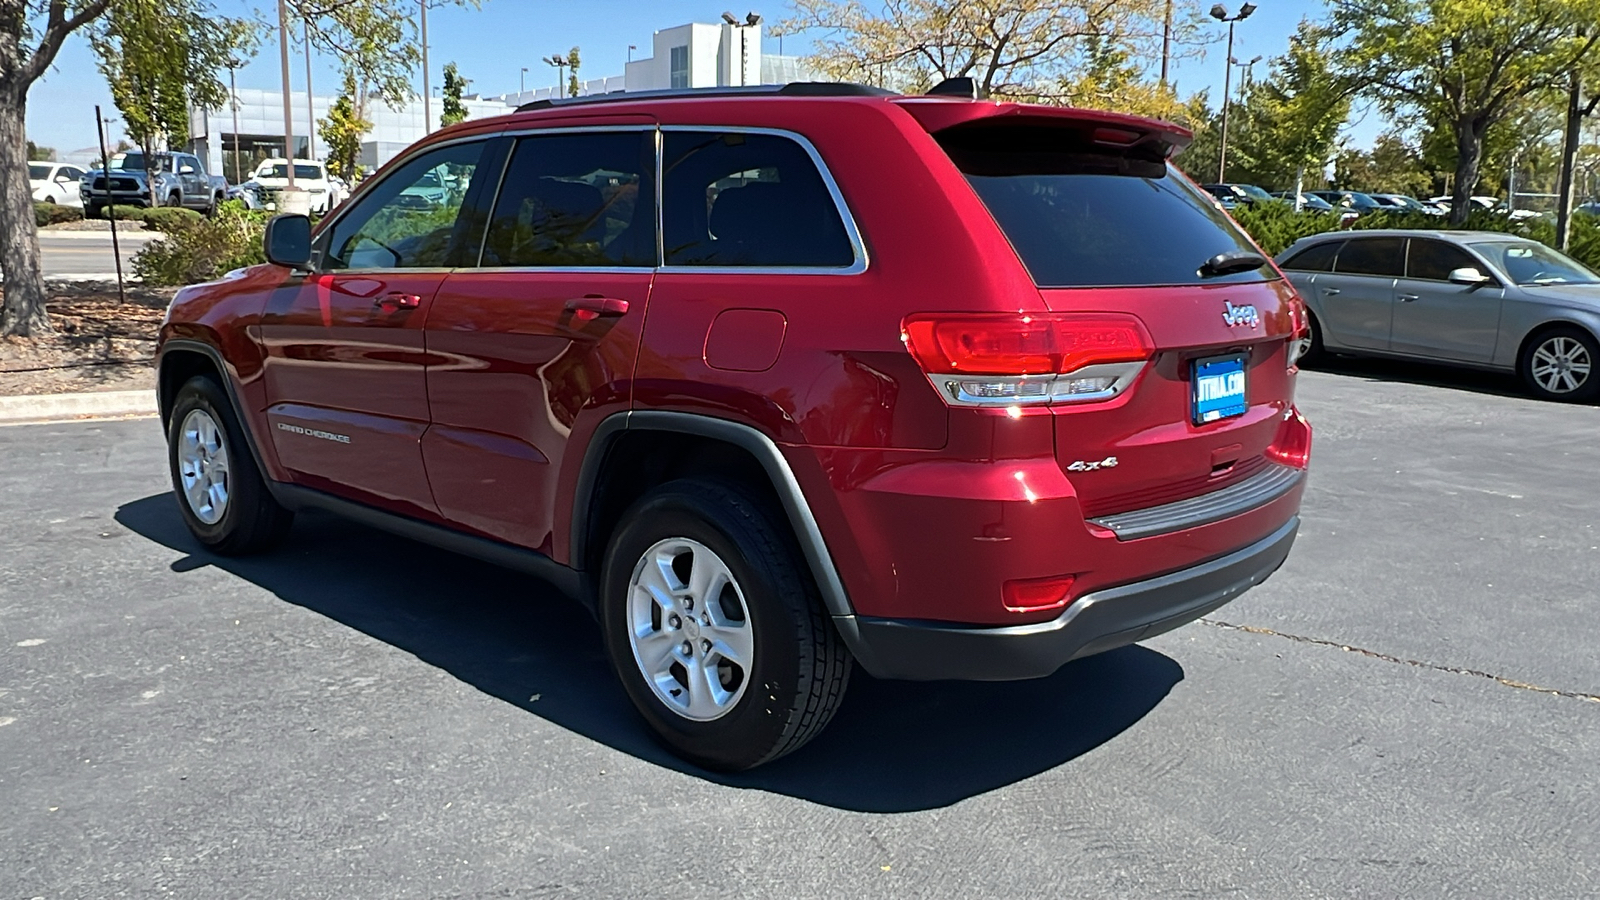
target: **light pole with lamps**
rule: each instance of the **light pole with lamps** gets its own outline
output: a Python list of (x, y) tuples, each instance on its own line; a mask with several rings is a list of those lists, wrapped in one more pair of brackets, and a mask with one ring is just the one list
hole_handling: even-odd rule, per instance
[(1229, 25), (1227, 52), (1225, 59), (1225, 84), (1222, 105), (1222, 118), (1221, 145), (1219, 157), (1218, 183), (1226, 183), (1225, 175), (1231, 86), (1231, 75), (1233, 63), (1233, 55), (1234, 25), (1251, 15), (1257, 7), (1253, 3), (1245, 2), (1236, 15), (1230, 15), (1223, 4), (1217, 3), (1211, 7), (1209, 14), (1220, 22), (1225, 22)]
[(1253, 80), (1253, 66), (1264, 58), (1260, 54), (1247, 61), (1241, 61), (1237, 59), (1230, 59), (1231, 64), (1241, 69), (1240, 104), (1245, 103), (1247, 89)]
[[(757, 27), (762, 21), (762, 16), (754, 12), (749, 12), (743, 22), (735, 18), (731, 12), (726, 11), (721, 15), (724, 22), (733, 27), (739, 35), (740, 45), (740, 61), (739, 86), (743, 86), (748, 84), (747, 74), (748, 70), (748, 50), (746, 38), (747, 30)], [(760, 79), (758, 74), (758, 83)]]

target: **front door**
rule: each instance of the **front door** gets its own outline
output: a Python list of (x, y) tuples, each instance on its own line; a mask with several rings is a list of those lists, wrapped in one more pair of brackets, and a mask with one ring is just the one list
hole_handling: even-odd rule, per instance
[(1487, 274), (1488, 267), (1456, 245), (1437, 239), (1411, 238), (1408, 254), (1406, 277), (1397, 282), (1391, 343), (1392, 350), (1446, 360), (1469, 362), (1489, 362), (1494, 358), (1504, 289), (1494, 282), (1475, 285), (1452, 284), (1448, 279), (1449, 272), (1462, 268), (1474, 268)]
[(442, 170), (471, 175), (487, 143), (474, 141), (425, 152), (393, 170), (318, 236), (316, 271), (279, 289), (267, 303), (259, 328), (266, 351), (265, 376), (271, 437), (278, 455), (298, 483), (410, 515), (437, 516), (421, 458), (419, 442), (428, 422), (423, 328), (435, 296), (472, 229), (458, 220), (464, 197), (453, 194), (432, 205), (419, 204), (407, 189)]
[(556, 487), (573, 438), (579, 448), (605, 415), (628, 408), (632, 374), (656, 262), (654, 124), (642, 122), (523, 137), (514, 144), (492, 209), (479, 267), (453, 272), (437, 295), (425, 329), (431, 364), (426, 373), (432, 424), (421, 444), (428, 476), (442, 516), (483, 534), (553, 555)]

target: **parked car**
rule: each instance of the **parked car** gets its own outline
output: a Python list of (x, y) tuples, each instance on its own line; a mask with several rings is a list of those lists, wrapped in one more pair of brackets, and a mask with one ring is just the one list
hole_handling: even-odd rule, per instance
[(1224, 207), (1230, 209), (1239, 203), (1247, 204), (1263, 202), (1272, 202), (1275, 198), (1263, 189), (1255, 185), (1233, 183), (1203, 184), (1204, 189), (1218, 199)]
[(1445, 214), (1445, 210), (1434, 205), (1428, 204), (1407, 195), (1397, 194), (1369, 194), (1373, 199), (1399, 212), (1420, 213), (1433, 216), (1441, 216)]
[(66, 164), (51, 162), (30, 162), (28, 167), (30, 187), (33, 201), (37, 203), (49, 203), (70, 206), (81, 206), (79, 183), (86, 173), (81, 168)]
[[(324, 215), (333, 209), (342, 199), (336, 186), (330, 178), (323, 163), (315, 160), (296, 159), (293, 164), (296, 187), (308, 192), (311, 212), (318, 215)], [(261, 162), (244, 188), (255, 195), (262, 208), (276, 211), (282, 192), (288, 185), (288, 159), (272, 158)]]
[[(1300, 193), (1300, 206), (1302, 211), (1323, 212), (1331, 212), (1334, 208), (1329, 202), (1312, 194)], [(1276, 192), (1270, 195), (1277, 199), (1293, 204), (1295, 200), (1295, 193), (1290, 191)]]
[[(509, 116), (446, 127), (400, 154), (313, 230), (306, 216), (278, 215), (266, 228), (267, 263), (178, 293), (160, 333), (158, 390), (179, 511), (198, 542), (220, 555), (265, 550), (282, 537), (297, 509), (318, 508), (539, 574), (594, 609), (611, 663), (641, 717), (673, 751), (708, 768), (740, 770), (794, 751), (836, 711), (856, 663), (876, 678), (1005, 680), (1047, 676), (1070, 660), (1146, 638), (1197, 618), (1265, 579), (1284, 561), (1295, 536), (1312, 431), (1292, 403), (1303, 308), (1290, 286), (1238, 228), (1168, 161), (1190, 134), (1166, 123), (1105, 112), (944, 97), (932, 102), (850, 84), (796, 85), (538, 101)], [(454, 178), (467, 189), (419, 210), (416, 189)]]
[(1379, 203), (1370, 196), (1361, 192), (1349, 191), (1330, 190), (1326, 191), (1313, 191), (1309, 193), (1322, 199), (1334, 206), (1350, 210), (1360, 215), (1368, 214), (1385, 210), (1385, 205)]
[(1600, 359), (1600, 278), (1591, 269), (1540, 243), (1497, 232), (1375, 230), (1371, 232), (1323, 234), (1301, 239), (1282, 253), (1278, 263), (1309, 304), (1311, 332), (1307, 361), (1325, 352), (1408, 358), (1519, 374), (1531, 393), (1541, 398), (1585, 402), (1600, 396), (1600, 380), (1593, 368)]
[[(108, 204), (146, 207), (169, 206), (189, 208), (210, 215), (226, 195), (227, 185), (225, 179), (207, 173), (202, 161), (194, 154), (178, 152), (159, 152), (151, 154), (148, 164), (142, 151), (116, 153), (109, 161), (109, 189), (105, 170), (93, 169), (81, 178), (79, 194), (87, 216), (96, 218)], [(147, 182), (153, 174), (153, 185)]]

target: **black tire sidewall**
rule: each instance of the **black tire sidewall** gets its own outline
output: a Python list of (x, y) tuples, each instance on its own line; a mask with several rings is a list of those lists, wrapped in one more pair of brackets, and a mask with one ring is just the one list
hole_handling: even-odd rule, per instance
[[(1576, 327), (1559, 327), (1542, 332), (1526, 344), (1519, 360), (1519, 373), (1527, 389), (1540, 399), (1562, 402), (1585, 403), (1594, 401), (1600, 394), (1600, 344), (1595, 337)], [(1565, 393), (1556, 393), (1547, 390), (1534, 379), (1532, 372), (1532, 358), (1537, 349), (1549, 340), (1557, 337), (1566, 337), (1576, 340), (1584, 346), (1589, 353), (1591, 369), (1587, 379), (1578, 389)]]
[[(764, 761), (783, 740), (801, 677), (801, 642), (805, 627), (792, 603), (809, 601), (802, 574), (794, 569), (794, 561), (773, 553), (767, 540), (778, 537), (768, 525), (766, 535), (757, 535), (731, 511), (718, 507), (716, 491), (693, 491), (682, 482), (664, 487), (643, 500), (630, 511), (607, 552), (600, 589), (599, 608), (603, 634), (613, 666), (636, 708), (676, 752), (709, 769), (740, 770)], [(628, 590), (635, 567), (647, 549), (665, 538), (687, 538), (705, 545), (725, 562), (742, 590), (753, 635), (754, 661), (743, 696), (729, 713), (708, 723), (689, 720), (672, 711), (652, 692), (635, 662), (628, 636)]]

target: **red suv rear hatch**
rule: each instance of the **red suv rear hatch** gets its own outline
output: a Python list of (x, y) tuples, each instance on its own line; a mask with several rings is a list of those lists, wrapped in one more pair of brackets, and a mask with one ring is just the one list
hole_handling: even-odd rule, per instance
[(1289, 353), (1295, 329), (1291, 307), (1300, 301), (1267, 259), (1214, 203), (1166, 161), (1169, 154), (1187, 144), (1189, 134), (1171, 125), (1104, 113), (998, 104), (937, 102), (905, 103), (945, 149), (1010, 241), (1052, 313), (1133, 314), (1149, 336), (1148, 361), (1133, 380), (1116, 385), (1113, 396), (1097, 399), (1090, 384), (1083, 399), (1068, 395), (1053, 404), (1057, 460), (1072, 480), (1089, 518), (1140, 509), (1201, 495), (1263, 473), (1272, 463), (1268, 451), (1290, 427), (1293, 392)]

